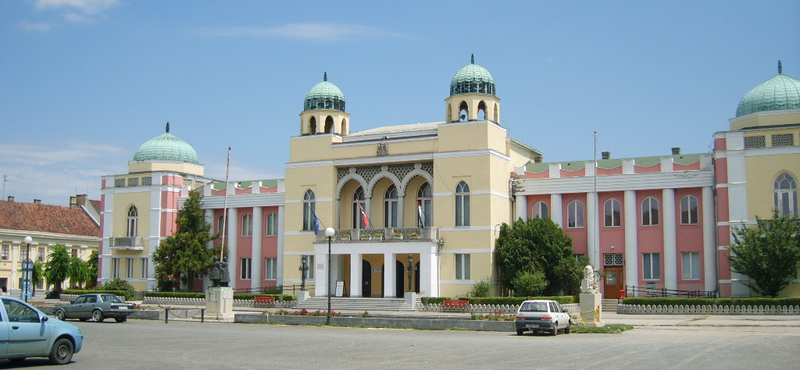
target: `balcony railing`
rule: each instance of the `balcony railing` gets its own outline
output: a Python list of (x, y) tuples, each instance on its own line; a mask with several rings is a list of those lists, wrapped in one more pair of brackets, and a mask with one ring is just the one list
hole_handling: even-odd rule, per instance
[(111, 237), (111, 249), (120, 250), (142, 250), (144, 249), (141, 237)]
[[(341, 243), (364, 242), (414, 242), (416, 241), (439, 242), (439, 229), (436, 227), (428, 227), (426, 228), (392, 228), (370, 229), (346, 229), (336, 230), (336, 231), (331, 241)], [(321, 229), (317, 237), (317, 242), (322, 242), (328, 240)]]

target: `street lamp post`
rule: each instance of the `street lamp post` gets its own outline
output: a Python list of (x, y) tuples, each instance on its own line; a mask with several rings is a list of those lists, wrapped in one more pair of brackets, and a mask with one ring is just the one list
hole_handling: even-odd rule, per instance
[(31, 284), (32, 264), (30, 260), (30, 245), (33, 239), (29, 236), (24, 237), (24, 243), (28, 244), (27, 245), (26, 252), (26, 258), (23, 262), (23, 281), (22, 298), (26, 303), (30, 296), (31, 288)]
[(300, 289), (301, 291), (305, 291), (305, 283), (307, 276), (307, 272), (309, 268), (307, 265), (307, 256), (303, 255), (301, 258), (301, 265), (300, 269), (302, 273), (301, 274), (301, 285)]
[(407, 270), (408, 272), (409, 292), (413, 292), (415, 291), (413, 287), (413, 273), (416, 269), (416, 268), (413, 264), (413, 255), (409, 253), (408, 258), (408, 265)]
[(327, 227), (324, 234), (328, 237), (328, 242), (327, 275), (327, 291), (328, 295), (327, 302), (327, 312), (326, 325), (330, 325), (331, 315), (331, 260), (331, 240), (335, 233), (335, 230), (331, 227)]

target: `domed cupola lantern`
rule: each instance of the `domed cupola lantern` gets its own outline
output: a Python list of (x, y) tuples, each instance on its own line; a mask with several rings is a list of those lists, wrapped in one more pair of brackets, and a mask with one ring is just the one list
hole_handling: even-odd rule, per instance
[(736, 118), (760, 112), (800, 109), (800, 80), (787, 76), (782, 73), (782, 66), (780, 60), (778, 63), (778, 74), (749, 91), (741, 100), (738, 105), (736, 114)]
[(325, 72), (323, 77), (323, 81), (313, 86), (306, 95), (304, 102), (304, 109), (301, 115), (301, 135), (332, 134), (347, 135), (349, 132), (349, 115), (345, 111), (345, 97), (341, 90), (335, 85), (327, 81), (327, 73)]
[(446, 99), (447, 107), (447, 122), (490, 121), (500, 124), (499, 105), (500, 100), (496, 95), (496, 87), (494, 79), (487, 69), (474, 63), (474, 53), (471, 57), (471, 63), (459, 70), (451, 80), (450, 89), (450, 97)]
[(170, 127), (168, 121), (166, 124), (166, 132), (158, 136), (147, 141), (141, 145), (134, 155), (133, 161), (170, 161), (185, 162), (193, 164), (199, 164), (197, 153), (192, 146), (179, 138), (169, 133)]

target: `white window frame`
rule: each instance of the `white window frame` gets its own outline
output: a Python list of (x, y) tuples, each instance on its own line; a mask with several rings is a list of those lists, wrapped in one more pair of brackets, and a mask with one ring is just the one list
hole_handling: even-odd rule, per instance
[(622, 212), (621, 207), (621, 203), (618, 199), (614, 198), (610, 198), (604, 202), (604, 227), (621, 227), (621, 218)]
[(136, 237), (138, 234), (138, 210), (135, 206), (131, 206), (128, 211), (127, 218), (127, 224), (126, 237)]
[(700, 271), (700, 252), (681, 252), (682, 268), (682, 280), (701, 280)]
[(470, 226), (470, 189), (468, 183), (461, 181), (456, 185), (455, 200), (455, 227), (463, 227)]
[(642, 256), (643, 280), (648, 281), (659, 281), (661, 278), (661, 261), (659, 253), (643, 253)]
[(687, 195), (681, 198), (680, 205), (680, 209), (681, 225), (695, 225), (699, 224), (699, 205), (697, 197), (691, 195)]
[(141, 278), (144, 279), (148, 278), (149, 270), (149, 259), (147, 258), (140, 258), (140, 264), (141, 262), (140, 270)]
[(660, 218), (660, 205), (658, 199), (652, 196), (649, 196), (642, 200), (641, 206), (642, 218), (642, 226), (658, 226)]
[(303, 206), (302, 231), (314, 231), (315, 217), (314, 219), (315, 207), (315, 195), (312, 190), (308, 189), (304, 195)]
[(9, 260), (10, 258), (10, 249), (11, 251), (10, 245), (3, 245), (2, 248), (2, 255), (1, 259), (4, 260)]
[(567, 228), (572, 229), (577, 229), (584, 228), (584, 224), (585, 210), (583, 202), (577, 199), (574, 199), (568, 203), (567, 208)]
[(399, 209), (398, 196), (398, 192), (396, 186), (392, 183), (387, 189), (385, 193), (384, 202), (384, 227), (399, 227), (398, 215)]
[(277, 258), (271, 257), (266, 257), (265, 260), (265, 280), (277, 280)]
[(240, 274), (241, 280), (251, 280), (252, 278), (252, 258), (248, 257), (244, 257), (240, 259)]
[(352, 205), (352, 213), (353, 217), (352, 222), (352, 228), (357, 229), (361, 229), (367, 227), (362, 216), (361, 210), (363, 207), (366, 215), (365, 201), (366, 203), (363, 187), (359, 187), (353, 194)]
[(119, 276), (119, 258), (112, 258), (112, 278), (118, 278)]
[(242, 216), (242, 220), (241, 235), (243, 237), (251, 237), (252, 235), (253, 218), (251, 213), (247, 213)]
[(277, 234), (277, 214), (273, 212), (272, 212), (267, 215), (266, 235), (269, 236), (276, 236)]
[(455, 254), (455, 280), (471, 280), (470, 254)]
[(537, 201), (532, 205), (531, 212), (531, 218), (537, 218), (535, 217), (545, 218), (549, 217), (549, 207), (547, 203), (543, 201)]
[(794, 177), (784, 171), (775, 180), (773, 188), (773, 194), (774, 208), (780, 216), (784, 216), (784, 215), (793, 217), (798, 215), (797, 183)]
[(417, 207), (416, 215), (417, 223), (416, 227), (420, 225), (420, 220), (418, 208), (419, 207), (421, 206), (424, 217), (424, 223), (421, 227), (428, 227), (432, 225), (432, 213), (433, 209), (432, 204), (432, 189), (429, 183), (425, 182), (425, 183), (421, 185), (417, 192), (417, 205), (414, 206)]
[(315, 264), (315, 255), (306, 255), (307, 259), (307, 265), (309, 269), (308, 270), (306, 274), (306, 279), (309, 280), (314, 280), (315, 278), (316, 265)]
[(127, 279), (131, 279), (135, 276), (133, 276), (134, 268), (134, 259), (132, 258), (126, 258), (126, 263), (127, 267), (126, 276)]

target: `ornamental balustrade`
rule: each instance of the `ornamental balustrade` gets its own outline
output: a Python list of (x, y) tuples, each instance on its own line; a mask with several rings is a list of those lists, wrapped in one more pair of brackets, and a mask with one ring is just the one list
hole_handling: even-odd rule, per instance
[(111, 237), (111, 249), (118, 250), (143, 250), (143, 245), (141, 237)]
[[(414, 228), (387, 228), (365, 229), (344, 229), (336, 230), (334, 235), (331, 239), (332, 242), (340, 243), (361, 242), (414, 242), (418, 241), (435, 242), (439, 242), (439, 228), (435, 227), (420, 228), (416, 227)], [(327, 238), (322, 231), (317, 236), (317, 242), (327, 242)]]
[(710, 314), (733, 315), (795, 315), (800, 314), (800, 305), (791, 306), (759, 305), (639, 305), (619, 304), (617, 307), (617, 313), (624, 314)]

